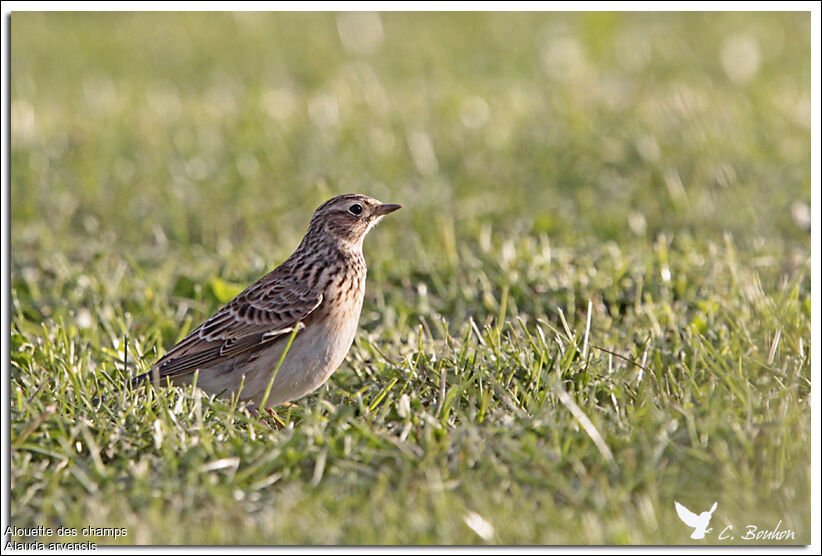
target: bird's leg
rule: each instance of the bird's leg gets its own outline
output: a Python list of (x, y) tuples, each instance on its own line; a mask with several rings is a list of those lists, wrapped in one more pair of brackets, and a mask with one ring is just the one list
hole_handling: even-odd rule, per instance
[(267, 413), (273, 418), (274, 425), (278, 430), (282, 430), (285, 426), (285, 422), (278, 416), (274, 410), (270, 408), (266, 408)]
[(279, 416), (270, 408), (266, 408), (266, 411), (273, 420), (273, 425), (271, 420), (265, 418), (265, 416), (261, 414), (253, 404), (248, 404), (247, 408), (251, 416), (267, 424), (271, 425), (278, 430), (283, 430), (285, 424)]
[(257, 418), (261, 421), (272, 426), (278, 430), (283, 430), (285, 426), (285, 422), (278, 416), (274, 410), (270, 408), (266, 408), (266, 412), (268, 413), (269, 419), (267, 419), (265, 415), (261, 414), (253, 404), (246, 405), (246, 407), (252, 417)]

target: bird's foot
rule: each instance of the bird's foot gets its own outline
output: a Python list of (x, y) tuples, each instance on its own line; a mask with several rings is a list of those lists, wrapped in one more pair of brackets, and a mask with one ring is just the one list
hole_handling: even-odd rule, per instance
[(273, 420), (273, 426), (278, 430), (283, 430), (285, 427), (285, 422), (278, 416), (274, 410), (270, 408), (266, 408), (267, 412)]
[(248, 405), (246, 408), (251, 416), (258, 419), (267, 425), (280, 431), (285, 428), (285, 422), (269, 406), (265, 410), (268, 415), (263, 415), (252, 405)]
[(248, 405), (247, 409), (252, 417), (256, 418), (278, 430), (283, 430), (285, 427), (285, 422), (278, 416), (274, 410), (270, 408), (266, 408), (269, 418), (261, 414), (254, 405)]

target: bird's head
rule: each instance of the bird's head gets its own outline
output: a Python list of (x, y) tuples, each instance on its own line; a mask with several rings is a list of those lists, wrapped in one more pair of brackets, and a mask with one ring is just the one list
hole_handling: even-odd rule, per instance
[(361, 247), (363, 239), (369, 230), (385, 215), (400, 209), (402, 205), (394, 204), (385, 204), (371, 197), (360, 194), (347, 194), (332, 198), (320, 206), (315, 212), (310, 222), (307, 237), (331, 239), (353, 247)]

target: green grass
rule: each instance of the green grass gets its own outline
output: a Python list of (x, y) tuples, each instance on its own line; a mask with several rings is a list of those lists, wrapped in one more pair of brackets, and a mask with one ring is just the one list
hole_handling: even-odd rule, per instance
[[(100, 543), (219, 544), (476, 544), (692, 543), (674, 511), (674, 499), (699, 512), (718, 502), (707, 543), (730, 524), (738, 542), (746, 524), (795, 530), (797, 543), (810, 543), (810, 55), (809, 17), (804, 14), (382, 14), (379, 21), (326, 14), (13, 14), (11, 20), (11, 525), (128, 528), (126, 538), (91, 537)], [(369, 235), (365, 249), (370, 272), (359, 334), (344, 364), (318, 392), (278, 412), (289, 426), (278, 432), (228, 402), (189, 388), (127, 390), (126, 377), (145, 368), (235, 292), (280, 262), (295, 248), (315, 207), (333, 194), (357, 191), (406, 206)]]

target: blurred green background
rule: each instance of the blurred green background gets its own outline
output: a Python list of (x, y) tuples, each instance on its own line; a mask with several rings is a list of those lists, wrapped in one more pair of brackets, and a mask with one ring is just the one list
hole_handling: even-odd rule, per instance
[[(763, 359), (749, 378), (747, 405), (732, 408), (719, 398), (709, 421), (725, 428), (759, 419), (773, 424), (759, 379), (773, 364), (796, 369), (791, 415), (777, 433), (735, 439), (702, 478), (710, 490), (727, 483), (709, 470), (737, 469), (743, 485), (771, 485), (739, 505), (749, 516), (757, 507), (804, 516), (809, 413), (807, 409), (810, 291), (810, 17), (799, 13), (14, 13), (11, 17), (11, 236), (13, 344), (21, 354), (12, 373), (18, 401), (46, 396), (37, 386), (51, 370), (45, 350), (65, 326), (77, 339), (84, 374), (115, 363), (105, 352), (126, 334), (141, 344), (147, 364), (234, 292), (283, 260), (298, 244), (314, 208), (334, 194), (359, 191), (406, 207), (370, 234), (365, 247), (370, 273), (362, 328), (384, 353), (406, 353), (422, 321), (432, 346), (473, 319), (482, 327), (498, 319), (585, 328), (588, 299), (593, 299), (594, 328), (632, 358), (648, 355), (687, 391), (702, 383), (674, 348), (691, 326), (724, 369), (734, 369), (744, 355)], [(685, 542), (680, 530), (656, 530), (657, 495), (672, 528), (668, 494), (627, 480), (607, 503), (565, 500), (551, 517), (561, 530), (528, 529), (488, 538), (506, 542)], [(39, 457), (20, 453), (12, 463), (19, 524), (46, 519), (80, 522), (109, 514), (94, 505), (50, 510), (55, 499), (84, 490), (72, 482), (57, 485), (32, 470)], [(456, 528), (425, 526), (387, 538), (400, 542), (479, 542), (459, 518)], [(626, 447), (659, 437), (660, 420), (614, 426), (613, 435), (630, 430)], [(196, 542), (183, 530), (167, 530), (159, 513), (142, 542)], [(379, 392), (388, 380), (361, 373), (352, 362), (331, 389), (360, 379)], [(379, 542), (365, 530), (343, 528), (322, 542)], [(13, 402), (15, 431), (23, 431), (39, 415)], [(270, 531), (239, 538), (217, 528), (212, 541), (270, 540)], [(583, 507), (607, 525), (569, 526)], [(311, 542), (311, 537), (283, 522), (282, 541)], [(647, 314), (630, 312), (645, 296), (657, 303)], [(778, 459), (782, 480), (767, 483), (768, 468)], [(504, 421), (515, 447), (523, 431)], [(482, 480), (510, 489), (493, 473)], [(311, 482), (310, 469), (295, 478)]]
[[(437, 222), (445, 218), (461, 228), (490, 223), (510, 231), (547, 233), (558, 242), (625, 240), (640, 234), (652, 238), (662, 231), (686, 231), (699, 238), (715, 238), (728, 230), (744, 243), (760, 238), (781, 239), (788, 245), (808, 246), (806, 211), (810, 200), (809, 18), (801, 14), (471, 14), (308, 14), (302, 13), (170, 14), (14, 14), (12, 31), (12, 152), (15, 247), (60, 237), (76, 246), (78, 236), (113, 236), (122, 248), (140, 249), (161, 229), (170, 242), (214, 246), (221, 242), (285, 243), (284, 254), (303, 232), (309, 213), (331, 193), (359, 190), (408, 205), (404, 224), (415, 231), (375, 246), (407, 253), (416, 239), (428, 245), (438, 237)], [(35, 235), (26, 229), (38, 220), (49, 224)]]

